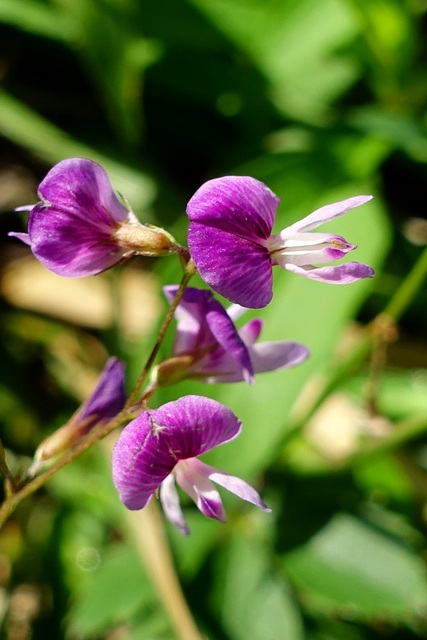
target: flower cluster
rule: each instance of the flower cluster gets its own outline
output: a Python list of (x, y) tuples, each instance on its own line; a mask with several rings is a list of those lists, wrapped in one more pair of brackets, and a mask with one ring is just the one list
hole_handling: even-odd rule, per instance
[[(208, 181), (190, 199), (186, 210), (189, 218), (188, 244), (192, 261), (204, 281), (215, 291), (234, 303), (226, 310), (210, 291), (173, 284), (163, 288), (166, 299), (172, 305), (176, 321), (176, 332), (171, 355), (154, 367), (150, 383), (139, 405), (140, 414), (124, 428), (116, 443), (112, 457), (113, 480), (122, 502), (131, 510), (144, 508), (158, 491), (166, 518), (184, 534), (190, 533), (180, 503), (176, 485), (186, 492), (205, 516), (224, 522), (226, 518), (221, 498), (213, 483), (221, 486), (264, 511), (269, 511), (257, 492), (243, 480), (214, 468), (199, 460), (199, 456), (237, 437), (242, 424), (231, 410), (214, 400), (190, 394), (155, 409), (148, 408), (148, 400), (159, 387), (169, 386), (185, 379), (195, 379), (210, 383), (253, 383), (256, 374), (296, 366), (309, 357), (305, 345), (289, 341), (258, 342), (263, 324), (261, 318), (253, 318), (238, 329), (235, 323), (248, 308), (264, 308), (272, 299), (272, 266), (278, 266), (317, 281), (333, 284), (345, 284), (374, 276), (371, 267), (356, 261), (324, 266), (341, 258), (356, 247), (340, 236), (310, 232), (319, 225), (369, 201), (372, 196), (358, 196), (321, 208), (276, 234), (272, 233), (279, 199), (266, 185), (251, 177), (229, 176)], [(29, 245), (37, 259), (49, 269), (60, 275), (75, 277), (100, 273), (135, 255), (160, 256), (176, 253), (188, 261), (188, 253), (164, 229), (140, 223), (132, 212), (117, 198), (103, 168), (89, 159), (75, 158), (61, 162), (50, 171), (39, 187), (40, 203), (20, 209), (29, 211), (28, 233), (11, 233)], [(116, 415), (124, 405), (124, 365), (110, 358), (93, 393), (70, 422), (40, 445), (32, 469), (35, 474), (42, 462), (60, 454), (94, 426)]]

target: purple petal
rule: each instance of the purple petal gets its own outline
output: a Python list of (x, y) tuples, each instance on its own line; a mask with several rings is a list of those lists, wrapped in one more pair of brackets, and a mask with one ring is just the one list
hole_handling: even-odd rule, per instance
[(119, 494), (121, 501), (131, 510), (141, 509), (147, 505), (153, 494), (173, 469), (176, 463), (176, 458), (169, 450), (167, 445), (161, 437), (161, 428), (157, 427), (152, 416), (154, 412), (144, 412), (124, 428), (117, 441), (112, 453), (112, 468), (113, 482)]
[(121, 261), (127, 251), (117, 245), (111, 235), (121, 221), (135, 218), (118, 200), (103, 168), (96, 163), (86, 159), (75, 158), (61, 162), (52, 168), (40, 185), (39, 192), (42, 202), (34, 206), (30, 212), (28, 228), (33, 253), (42, 264), (57, 274), (72, 277), (78, 277), (96, 274), (109, 268)]
[(367, 202), (374, 197), (370, 195), (363, 195), (354, 197), (322, 207), (313, 212), (301, 220), (298, 221), (286, 229), (287, 235), (292, 235), (298, 232), (307, 232), (317, 227), (323, 223), (344, 214), (351, 209), (361, 205)]
[(370, 278), (374, 277), (374, 270), (369, 266), (365, 264), (356, 262), (349, 262), (336, 266), (316, 267), (312, 266), (308, 266), (304, 268), (290, 263), (286, 264), (285, 269), (304, 276), (314, 280), (331, 284), (348, 284), (364, 278)]
[(197, 473), (199, 477), (205, 476), (217, 484), (225, 488), (236, 495), (240, 498), (254, 505), (267, 512), (271, 512), (271, 510), (261, 499), (257, 491), (247, 483), (241, 479), (223, 472), (198, 460), (192, 460), (193, 473)]
[(91, 416), (96, 416), (98, 420), (101, 418), (109, 418), (113, 417), (119, 413), (125, 404), (126, 398), (124, 387), (125, 373), (125, 364), (116, 358), (113, 357), (108, 359), (106, 365), (101, 373), (96, 386), (91, 395), (81, 407), (76, 417), (79, 421)]
[(274, 342), (262, 342), (254, 345), (250, 351), (251, 357), (255, 372), (258, 373), (293, 367), (303, 362), (309, 355), (309, 351), (304, 345), (294, 342), (276, 341)]
[(120, 495), (121, 501), (130, 509), (140, 509), (146, 505), (154, 492), (171, 472), (179, 460), (196, 456), (237, 437), (241, 428), (241, 423), (228, 408), (213, 400), (197, 396), (185, 396), (176, 401), (168, 403), (156, 410), (143, 413), (125, 427), (117, 441), (112, 454), (113, 482)]
[(252, 346), (259, 337), (263, 326), (263, 321), (258, 318), (252, 320), (247, 323), (239, 330), (239, 334), (241, 338), (246, 346)]
[(170, 474), (162, 483), (160, 487), (160, 499), (165, 514), (168, 520), (184, 535), (189, 535), (190, 531), (181, 508), (178, 493), (175, 484), (175, 480), (173, 474)]
[(38, 192), (41, 199), (46, 203), (51, 203), (59, 209), (65, 210), (79, 218), (86, 224), (89, 220), (89, 224), (111, 226), (116, 222), (127, 220), (129, 212), (117, 198), (113, 190), (106, 172), (100, 165), (91, 160), (83, 158), (71, 158), (58, 163), (49, 172), (41, 183)]
[[(210, 291), (192, 288), (187, 288), (175, 312), (175, 316), (177, 320), (177, 328), (173, 351), (174, 356), (184, 353), (190, 353), (195, 351), (212, 345), (214, 342), (212, 334), (207, 324), (205, 315), (206, 311), (206, 306), (213, 297)], [(177, 293), (179, 285), (169, 285), (164, 287), (163, 291), (170, 304)]]
[(248, 240), (256, 241), (269, 238), (274, 223), (276, 210), (280, 200), (265, 184), (253, 178), (244, 176), (227, 176), (208, 181), (199, 188), (187, 204), (187, 211), (190, 221), (195, 222), (227, 232)]
[(261, 245), (234, 235), (225, 231), (208, 227), (203, 224), (191, 222), (188, 233), (188, 243), (190, 251), (199, 272), (204, 281), (216, 291), (233, 302), (248, 308), (258, 308), (266, 306), (272, 298), (272, 280), (271, 259), (267, 248)]
[(10, 232), (9, 231), (8, 236), (17, 238), (26, 244), (30, 246), (31, 246), (31, 241), (29, 235), (30, 234), (19, 232)]
[(196, 504), (200, 511), (207, 517), (218, 520), (222, 522), (226, 522), (226, 516), (220, 495), (210, 480), (205, 473), (199, 473), (199, 468), (197, 463), (202, 464), (195, 458), (179, 462), (174, 472), (176, 477), (176, 480), (179, 485), (192, 499)]
[[(236, 361), (239, 370), (243, 371), (243, 378), (248, 382), (253, 382), (253, 373), (252, 366), (248, 351), (233, 323), (222, 305), (215, 299), (210, 291), (191, 288), (186, 288), (181, 301), (176, 310), (176, 316), (178, 321), (175, 341), (173, 351), (174, 355), (197, 353), (205, 348), (222, 348)], [(218, 360), (222, 354), (211, 354), (212, 358), (208, 355), (195, 363), (194, 371), (203, 375), (204, 364), (213, 364), (213, 360)], [(165, 294), (171, 301), (178, 290), (177, 285), (165, 287)]]
[(238, 333), (233, 323), (220, 303), (213, 299), (206, 313), (206, 320), (208, 325), (219, 344), (224, 350), (228, 354), (239, 364), (246, 382), (253, 383), (253, 369), (248, 350)]
[(159, 437), (167, 444), (168, 450), (178, 460), (195, 457), (235, 438), (240, 433), (241, 423), (230, 409), (214, 400), (200, 396), (190, 395), (164, 405), (151, 413), (156, 424), (161, 425), (162, 429)]

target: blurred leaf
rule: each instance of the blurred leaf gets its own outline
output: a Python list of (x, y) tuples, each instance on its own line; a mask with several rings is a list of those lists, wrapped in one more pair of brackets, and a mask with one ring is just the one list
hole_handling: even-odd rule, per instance
[(154, 41), (144, 40), (134, 27), (140, 25), (135, 19), (129, 3), (115, 7), (109, 3), (92, 0), (59, 0), (69, 22), (75, 25), (76, 35), (72, 46), (79, 54), (92, 79), (93, 84), (98, 87), (113, 129), (117, 132), (118, 141), (136, 145), (141, 135), (143, 121), (142, 106), (142, 71), (156, 59), (161, 51)]
[(366, 107), (354, 110), (348, 119), (349, 123), (356, 128), (368, 133), (373, 137), (388, 143), (394, 146), (394, 148), (402, 148), (412, 157), (418, 161), (427, 162), (427, 132), (426, 127), (419, 123), (408, 115), (397, 114), (388, 112), (375, 107)]
[(337, 55), (335, 52), (353, 39), (357, 33), (357, 23), (346, 3), (338, 0), (320, 0), (314, 4), (309, 0), (276, 0), (264, 3), (248, 0), (230, 2), (214, 0), (197, 0), (197, 6), (253, 60), (271, 81), (275, 101), (284, 112), (295, 117), (317, 122), (322, 121), (330, 102), (337, 97), (355, 81), (360, 72), (354, 58)]
[(221, 591), (219, 597), (222, 622), (232, 640), (264, 640), (268, 638), (286, 638), (286, 640), (303, 640), (304, 636), (300, 614), (286, 582), (273, 572), (270, 567), (266, 550), (252, 541), (240, 537), (232, 540), (227, 549), (224, 574), (217, 575), (217, 590)]
[(141, 210), (149, 206), (154, 196), (154, 185), (151, 179), (143, 173), (112, 158), (104, 155), (98, 151), (76, 140), (63, 131), (46, 120), (24, 104), (11, 96), (4, 91), (0, 90), (0, 133), (15, 143), (22, 146), (47, 162), (53, 164), (69, 157), (87, 157), (102, 164), (108, 173), (114, 188), (125, 196), (136, 211)]
[[(390, 370), (384, 371), (378, 384), (377, 401), (381, 414), (389, 418), (397, 420), (402, 420), (415, 414), (427, 411), (427, 372), (423, 369), (419, 369), (411, 372), (405, 369), (399, 370)], [(366, 376), (355, 376), (345, 387), (360, 397), (366, 384)]]
[(92, 573), (88, 575), (83, 588), (76, 594), (77, 600), (70, 613), (69, 624), (71, 629), (86, 638), (90, 636), (97, 635), (112, 626), (127, 622), (144, 607), (152, 606), (155, 601), (155, 597), (135, 551), (122, 545), (118, 545), (110, 548), (101, 559), (99, 565)]
[(72, 26), (60, 10), (46, 3), (35, 0), (1, 0), (0, 5), (0, 22), (12, 25), (38, 36), (66, 41), (74, 35)]
[(343, 615), (350, 614), (354, 620), (385, 619), (392, 621), (410, 623), (424, 612), (427, 600), (427, 579), (423, 562), (412, 551), (345, 513), (334, 517), (331, 522), (304, 546), (284, 556), (284, 568), (310, 608), (323, 613)]

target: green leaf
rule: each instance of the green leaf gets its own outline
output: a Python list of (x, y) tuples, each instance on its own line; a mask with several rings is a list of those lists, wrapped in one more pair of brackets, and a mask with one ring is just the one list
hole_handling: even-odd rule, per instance
[(316, 611), (332, 614), (350, 614), (355, 620), (366, 620), (377, 618), (409, 623), (417, 617), (425, 606), (427, 599), (427, 580), (424, 566), (420, 558), (407, 548), (349, 515), (340, 514), (304, 546), (286, 555), (284, 559), (284, 569), (300, 592), (301, 596), (310, 608)]
[(354, 15), (343, 2), (335, 0), (320, 0), (314, 3), (309, 0), (290, 0), (261, 3), (250, 0), (235, 2), (212, 0), (197, 0), (198, 7), (258, 65), (272, 84), (274, 99), (283, 111), (295, 117), (316, 121), (322, 120), (329, 103), (351, 85), (359, 75), (359, 69), (353, 58), (337, 55), (335, 51), (352, 41), (359, 29)]
[(302, 640), (304, 636), (300, 614), (287, 583), (278, 575), (274, 574), (269, 565), (267, 554), (263, 546), (239, 537), (232, 540), (227, 552), (224, 574), (220, 576), (221, 588), (220, 586), (219, 605), (223, 624), (232, 640), (264, 640), (268, 638), (286, 638), (286, 640)]
[(34, 0), (1, 0), (0, 5), (0, 22), (6, 23), (36, 35), (57, 40), (67, 40), (75, 36), (71, 25), (62, 12), (53, 7)]
[(120, 545), (112, 548), (101, 559), (99, 567), (89, 576), (77, 597), (77, 601), (70, 613), (70, 626), (72, 630), (86, 637), (100, 633), (111, 626), (126, 622), (144, 608), (152, 605), (155, 601), (155, 597), (148, 580), (143, 570), (139, 559), (133, 550)]

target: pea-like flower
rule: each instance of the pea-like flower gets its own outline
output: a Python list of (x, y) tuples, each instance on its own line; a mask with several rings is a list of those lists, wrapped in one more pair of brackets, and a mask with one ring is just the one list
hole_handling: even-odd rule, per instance
[(38, 194), (41, 202), (17, 210), (29, 210), (28, 233), (10, 233), (30, 246), (34, 255), (46, 268), (62, 276), (75, 277), (94, 275), (112, 267), (135, 254), (158, 256), (174, 252), (178, 249), (173, 239), (165, 230), (149, 225), (142, 225), (117, 197), (103, 168), (97, 163), (85, 158), (72, 158), (60, 162), (51, 169), (39, 186)]
[(187, 204), (187, 213), (190, 220), (188, 243), (191, 255), (202, 278), (216, 291), (228, 299), (245, 307), (258, 308), (266, 306), (272, 298), (272, 267), (276, 265), (312, 279), (332, 284), (346, 284), (374, 275), (372, 268), (362, 263), (350, 262), (334, 266), (315, 266), (340, 259), (356, 247), (339, 236), (322, 233), (310, 233), (315, 227), (369, 201), (373, 196), (357, 196), (321, 208), (277, 234), (272, 235), (279, 198), (263, 183), (251, 177), (237, 176), (227, 176), (208, 181), (199, 188)]
[[(263, 325), (262, 319), (254, 318), (237, 331), (233, 321), (247, 310), (235, 304), (226, 310), (210, 291), (187, 287), (175, 313), (177, 321), (176, 336), (173, 348), (173, 357), (159, 364), (154, 373), (157, 384), (161, 386), (172, 384), (184, 378), (196, 379), (210, 383), (253, 381), (253, 374), (296, 366), (307, 358), (309, 352), (304, 345), (289, 341), (257, 342)], [(168, 301), (172, 301), (178, 289), (178, 285), (170, 285), (163, 288)]]
[(189, 530), (179, 500), (176, 483), (190, 496), (204, 515), (222, 522), (226, 522), (226, 516), (220, 495), (214, 486), (213, 482), (265, 511), (270, 511), (253, 488), (244, 481), (199, 461), (198, 456), (237, 437), (241, 429), (241, 423), (231, 410), (214, 400), (194, 395), (189, 395), (142, 414), (125, 427), (115, 445), (112, 456), (113, 481), (125, 506), (131, 510), (137, 510), (146, 506), (158, 489), (160, 498), (166, 517), (183, 535), (189, 535)]

